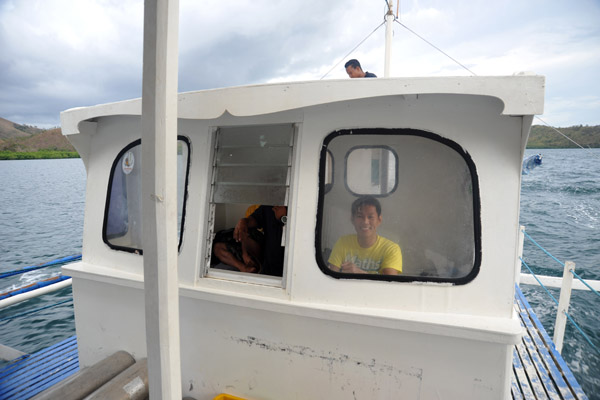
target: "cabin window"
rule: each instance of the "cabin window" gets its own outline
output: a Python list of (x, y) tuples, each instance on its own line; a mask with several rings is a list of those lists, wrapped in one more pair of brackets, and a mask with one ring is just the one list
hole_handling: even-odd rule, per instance
[(324, 179), (324, 191), (326, 192), (330, 190), (333, 185), (333, 167), (334, 163), (333, 161), (333, 157), (330, 151), (327, 151), (325, 156), (326, 158), (325, 170)]
[[(103, 241), (112, 248), (142, 254), (142, 227), (141, 204), (141, 156), (142, 152), (140, 139), (129, 145), (120, 152), (113, 163), (111, 171), (105, 210), (103, 233)], [(184, 221), (186, 192), (189, 161), (189, 140), (179, 135), (177, 149), (178, 232), (179, 238), (179, 245), (181, 245)]]
[[(360, 279), (445, 282), (464, 285), (478, 274), (481, 257), (479, 198), (478, 181), (475, 166), (470, 157), (458, 144), (433, 133), (410, 129), (355, 129), (335, 131), (325, 138), (321, 154), (319, 201), (316, 241), (317, 262), (323, 272), (339, 279)], [(328, 165), (335, 160), (344, 160), (343, 164)], [(326, 177), (333, 170), (332, 179)]]
[[(216, 130), (211, 195), (211, 203), (207, 239), (207, 266), (210, 271), (219, 270), (250, 273), (258, 275), (282, 276), (289, 191), (294, 133), (294, 124), (233, 127), (221, 127)], [(249, 263), (242, 253), (248, 249), (241, 249), (232, 236), (235, 227), (239, 220), (254, 214), (255, 221), (268, 226), (259, 226), (249, 246), (255, 248)]]
[(397, 156), (391, 148), (383, 146), (363, 146), (350, 149), (346, 157), (345, 174), (346, 184), (350, 192), (356, 195), (367, 195), (382, 196), (387, 195), (395, 190), (397, 173), (398, 161)]

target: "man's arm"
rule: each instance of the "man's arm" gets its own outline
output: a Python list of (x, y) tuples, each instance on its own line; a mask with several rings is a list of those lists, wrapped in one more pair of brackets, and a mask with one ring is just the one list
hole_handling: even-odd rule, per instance
[(384, 268), (378, 273), (385, 275), (398, 275), (399, 273), (399, 271), (395, 269), (391, 268)]
[(341, 272), (341, 267), (336, 266), (330, 263), (328, 263), (328, 266), (330, 270), (337, 272)]
[(342, 263), (340, 267), (340, 272), (347, 273), (363, 274), (368, 273), (358, 267), (353, 263), (349, 261), (346, 262)]
[(366, 272), (357, 267), (356, 266), (356, 265), (351, 262), (344, 262), (339, 267), (334, 265), (330, 263), (328, 264), (329, 268), (330, 269), (336, 272), (351, 273), (366, 273)]
[(239, 242), (247, 238), (248, 236), (248, 228), (253, 228), (257, 226), (257, 222), (252, 216), (248, 216), (250, 217), (240, 219), (236, 225), (233, 236), (234, 239)]
[[(334, 266), (334, 270), (345, 273), (365, 274), (369, 273), (359, 268), (351, 262), (344, 263), (338, 268)], [(384, 268), (379, 271), (379, 274), (386, 275), (398, 275), (399, 271), (395, 269), (391, 268)]]

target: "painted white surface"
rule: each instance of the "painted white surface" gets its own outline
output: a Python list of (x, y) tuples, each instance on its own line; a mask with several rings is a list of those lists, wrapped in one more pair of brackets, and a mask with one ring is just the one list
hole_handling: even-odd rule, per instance
[[(262, 115), (340, 101), (386, 96), (426, 94), (465, 94), (489, 96), (499, 98), (505, 106), (501, 113), (505, 115), (535, 115), (543, 113), (544, 77), (531, 75), (480, 77), (381, 78), (368, 80), (354, 79), (314, 81), (243, 86), (184, 93), (179, 94), (179, 103), (178, 112), (179, 118), (211, 119), (220, 117), (226, 112), (235, 116), (245, 116)], [(141, 115), (141, 98), (119, 102), (68, 110), (61, 113), (61, 127), (64, 135), (77, 134), (79, 122), (100, 116), (119, 115)]]
[[(143, 264), (144, 268), (146, 332), (149, 394), (152, 399), (177, 399), (181, 397), (181, 386), (178, 278), (177, 229), (177, 108), (179, 0), (146, 0), (144, 8), (144, 35), (142, 117), (142, 157), (146, 163), (141, 172), (142, 210), (143, 224), (142, 242), (144, 251)], [(124, 388), (131, 397), (133, 392)]]
[[(555, 288), (563, 288), (563, 277), (544, 276), (536, 275), (537, 277), (545, 286)], [(520, 274), (521, 284), (535, 285), (539, 286), (539, 283), (533, 275), (529, 274)], [(573, 290), (585, 290), (590, 291), (590, 288), (580, 281), (578, 280), (573, 280), (572, 287)], [(592, 280), (586, 279), (585, 282), (592, 288), (597, 291), (600, 291), (600, 280)]]
[[(407, 392), (406, 398), (505, 398), (513, 344), (520, 338), (521, 327), (513, 315), (514, 267), (518, 249), (518, 217), (522, 154), (532, 114), (543, 111), (543, 77), (532, 76), (485, 78), (388, 79), (309, 82), (216, 90), (180, 95), (178, 133), (191, 138), (191, 159), (185, 232), (179, 259), (183, 393), (206, 399), (223, 391), (252, 398), (348, 398), (354, 390), (362, 398), (390, 398), (390, 393)], [(335, 130), (361, 127), (410, 128), (433, 132), (460, 144), (476, 164), (481, 196), (482, 262), (478, 276), (466, 285), (338, 280), (322, 273), (315, 260), (315, 228), (317, 209), (319, 156), (324, 137)], [(268, 285), (203, 274), (206, 226), (213, 133), (215, 126), (294, 123), (298, 126), (292, 177), (284, 276), (280, 284)], [(83, 261), (64, 269), (73, 277), (77, 327), (82, 366), (121, 348), (143, 357), (145, 345), (140, 343), (143, 331), (142, 256), (109, 249), (100, 239), (110, 166), (121, 149), (140, 137), (140, 121), (132, 102), (69, 111), (62, 114), (65, 134), (75, 134), (80, 120), (102, 115), (77, 136), (76, 144), (89, 148)]]
[[(182, 325), (182, 385), (184, 394), (200, 399), (211, 399), (222, 391), (248, 398), (346, 398), (354, 392), (358, 398), (389, 399), (400, 393), (407, 399), (435, 399), (438, 394), (445, 398), (503, 398), (509, 373), (504, 367), (512, 355), (513, 344), (488, 342), (491, 334), (483, 340), (446, 336), (447, 332), (432, 320), (425, 331), (405, 329), (403, 325), (412, 321), (382, 319), (378, 325), (373, 317), (359, 318), (355, 315), (335, 316), (349, 311), (328, 312), (318, 316), (314, 309), (301, 311), (289, 305), (278, 309), (256, 309), (245, 305), (242, 299), (235, 305), (218, 301), (201, 301), (187, 296), (184, 289), (181, 301)], [(118, 349), (127, 349), (137, 359), (145, 355), (144, 318), (137, 308), (143, 306), (143, 290), (79, 279), (75, 290), (77, 297), (85, 290), (85, 298), (76, 304), (78, 338), (82, 365), (88, 365)], [(83, 313), (82, 308), (89, 310), (103, 303), (101, 314)]]

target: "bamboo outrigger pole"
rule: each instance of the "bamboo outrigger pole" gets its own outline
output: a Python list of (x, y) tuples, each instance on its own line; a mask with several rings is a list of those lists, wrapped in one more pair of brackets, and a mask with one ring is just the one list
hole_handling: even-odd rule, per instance
[(178, 24), (179, 7), (178, 0), (146, 0), (144, 10), (144, 40), (142, 106), (142, 185), (143, 249), (146, 334), (150, 399), (182, 399), (181, 380), (179, 321), (177, 221), (177, 164), (176, 160), (177, 146)]

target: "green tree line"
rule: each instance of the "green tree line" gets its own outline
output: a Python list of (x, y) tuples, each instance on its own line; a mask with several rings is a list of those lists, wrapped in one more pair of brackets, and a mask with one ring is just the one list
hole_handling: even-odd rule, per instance
[[(537, 148), (541, 149), (558, 148), (576, 148), (580, 147), (560, 134), (553, 128), (541, 125), (534, 125), (531, 130), (527, 145), (527, 148)], [(577, 126), (562, 128), (555, 128), (580, 145), (586, 148), (600, 148), (600, 125), (592, 126), (577, 125)]]
[(0, 151), (0, 160), (13, 160), (36, 159), (50, 159), (73, 158), (79, 158), (79, 154), (75, 151), (55, 150), (39, 150), (34, 152), (26, 152), (4, 151)]
[[(533, 125), (531, 131), (526, 148), (537, 149), (564, 148), (575, 148), (579, 147), (556, 131), (557, 129), (565, 135), (582, 146), (588, 148), (600, 148), (600, 125), (592, 126), (579, 125), (565, 128), (554, 128), (541, 125)], [(65, 146), (58, 146), (53, 143), (46, 143), (47, 148), (31, 149), (27, 149), (23, 147), (36, 147), (31, 145), (25, 146), (26, 141), (31, 141), (31, 138), (18, 138), (0, 143), (0, 160), (44, 159), (65, 158), (75, 158), (79, 157), (78, 153), (64, 148), (66, 146), (73, 148), (61, 135), (61, 139), (65, 142)], [(41, 147), (44, 145), (40, 143), (37, 147)]]

